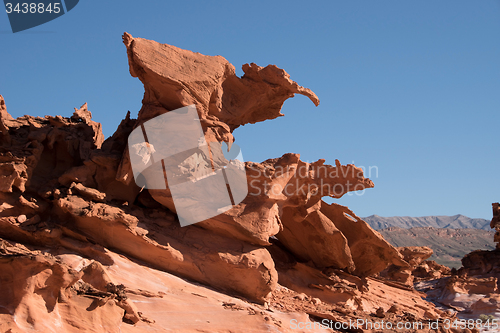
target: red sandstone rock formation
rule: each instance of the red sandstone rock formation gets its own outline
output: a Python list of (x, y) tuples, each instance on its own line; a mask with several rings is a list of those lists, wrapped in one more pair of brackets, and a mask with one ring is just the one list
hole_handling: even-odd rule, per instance
[(433, 250), (428, 247), (422, 246), (411, 246), (409, 247), (399, 247), (397, 248), (403, 257), (405, 261), (409, 263), (409, 267), (403, 267), (395, 265), (392, 265), (380, 273), (381, 276), (390, 280), (402, 283), (407, 286), (413, 287), (414, 283), (419, 281), (437, 279), (451, 274), (451, 268), (438, 264), (432, 260), (426, 260), (433, 254)]
[(207, 142), (234, 141), (232, 131), (239, 126), (278, 117), (284, 101), (296, 93), (307, 95), (317, 106), (319, 101), (314, 93), (292, 81), (285, 71), (274, 66), (243, 65), (244, 77), (234, 75), (234, 67), (220, 56), (210, 57), (124, 34), (131, 75), (139, 78), (145, 86), (143, 105), (136, 120), (126, 116), (112, 137), (104, 141), (100, 125), (92, 120), (86, 103), (69, 118), (58, 116), (12, 118), (7, 112), (4, 101), (0, 95), (0, 330), (13, 333), (37, 330), (43, 332), (69, 332), (218, 331), (248, 332), (248, 327), (255, 327), (257, 331), (276, 330), (290, 332), (290, 319), (311, 323), (310, 318), (341, 320), (387, 316), (395, 320), (435, 319), (447, 315), (421, 298), (417, 292), (370, 277), (390, 265), (409, 266), (399, 252), (345, 206), (321, 202), (321, 196), (340, 197), (349, 191), (373, 187), (373, 183), (355, 165), (325, 165), (323, 159), (313, 163), (302, 162), (297, 154), (288, 154), (259, 163), (247, 162), (245, 166), (251, 190), (258, 191), (225, 213), (194, 225), (180, 228), (169, 190), (141, 190), (133, 180), (126, 142), (132, 130), (148, 119), (188, 104), (196, 105)]
[(490, 227), (496, 231), (494, 238), (494, 240), (497, 244), (495, 248), (500, 249), (500, 204), (498, 203), (494, 203), (492, 204), (493, 208), (493, 217), (490, 224)]
[[(453, 276), (429, 281), (423, 281), (417, 285), (417, 289), (426, 292), (428, 299), (444, 304), (461, 313), (462, 317), (474, 319), (483, 314), (495, 316), (500, 310), (500, 299), (498, 278), (500, 277), (500, 251), (498, 248), (492, 251), (476, 250), (466, 255), (462, 260), (462, 267), (457, 271), (452, 272)], [(493, 218), (490, 227), (498, 229), (499, 205), (494, 203), (493, 206)], [(428, 269), (431, 273), (436, 270)], [(416, 269), (413, 273), (417, 273)]]

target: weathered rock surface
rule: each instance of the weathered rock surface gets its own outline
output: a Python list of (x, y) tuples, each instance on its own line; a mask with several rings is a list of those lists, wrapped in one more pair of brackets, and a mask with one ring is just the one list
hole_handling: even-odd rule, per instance
[[(479, 250), (474, 251), (466, 255), (462, 260), (462, 266), (458, 271), (459, 276), (471, 276), (484, 278), (495, 277), (500, 277), (500, 250), (497, 243), (497, 248), (491, 251)], [(493, 203), (493, 217), (490, 226), (496, 229), (495, 242), (499, 241), (497, 240), (500, 228), (500, 204), (496, 203)]]
[(428, 279), (436, 279), (447, 276), (451, 275), (451, 270), (448, 266), (441, 265), (432, 260), (426, 260), (416, 266), (412, 273), (417, 281)]
[[(325, 165), (323, 159), (313, 163), (301, 162), (298, 154), (287, 154), (280, 158), (268, 160), (261, 164), (246, 163), (247, 178), (250, 190), (246, 199), (228, 212), (199, 223), (200, 226), (225, 236), (233, 237), (258, 245), (269, 245), (268, 239), (286, 228), (278, 237), (288, 247), (296, 246), (301, 241), (288, 241), (292, 234), (307, 235), (312, 232), (311, 237), (327, 237), (321, 242), (317, 242), (315, 247), (307, 246), (308, 240), (302, 241), (302, 248), (293, 250), (321, 267), (333, 266), (354, 271), (356, 261), (358, 265), (357, 273), (368, 275), (380, 271), (387, 265), (386, 261), (404, 265), (395, 249), (366, 226), (351, 233), (349, 246), (342, 231), (331, 229), (327, 232), (321, 227), (316, 233), (305, 224), (289, 223), (291, 215), (296, 220), (298, 215), (305, 218), (314, 206), (319, 210), (321, 197), (326, 196), (341, 198), (346, 192), (373, 187), (373, 182), (363, 176), (362, 170), (352, 165), (342, 166), (338, 160), (335, 166)], [(239, 126), (275, 118), (280, 115), (281, 106), (286, 99), (297, 93), (307, 95), (317, 106), (319, 101), (314, 93), (292, 81), (286, 72), (271, 65), (264, 68), (255, 65), (243, 66), (244, 75), (241, 79), (235, 75), (233, 66), (220, 56), (210, 57), (124, 34), (123, 38), (127, 49), (131, 74), (143, 82), (145, 89), (143, 104), (135, 126), (158, 115), (180, 107), (195, 104), (197, 108), (207, 142), (224, 141), (230, 143), (234, 140), (231, 133)], [(175, 212), (170, 190), (149, 190), (152, 198)], [(118, 173), (124, 182), (131, 180), (131, 167), (125, 155)], [(332, 225), (330, 220), (321, 212), (310, 215), (311, 219)], [(354, 260), (351, 256), (349, 247), (356, 249)], [(345, 228), (348, 234), (350, 227), (338, 220)], [(329, 244), (339, 244), (337, 249)], [(320, 249), (333, 247), (325, 252)], [(296, 225), (300, 229), (291, 232)]]
[(498, 292), (498, 281), (497, 277), (478, 277), (457, 275), (450, 276), (439, 279), (421, 281), (415, 285), (417, 289), (427, 294), (427, 299), (441, 305), (445, 305), (458, 312), (461, 318), (472, 319), (476, 319), (483, 314), (493, 315), (496, 317), (500, 309), (499, 305), (500, 296)]
[[(284, 101), (296, 93), (307, 95), (317, 106), (319, 101), (314, 93), (291, 80), (285, 71), (274, 66), (243, 65), (243, 78), (235, 76), (233, 66), (220, 56), (210, 57), (125, 34), (123, 38), (126, 45), (131, 74), (143, 81), (145, 93), (138, 119), (131, 119), (129, 112), (112, 137), (104, 141), (100, 125), (92, 120), (86, 103), (69, 118), (58, 116), (12, 118), (7, 112), (4, 100), (0, 95), (0, 332), (69, 332), (220, 331), (247, 332), (255, 326), (255, 332), (272, 331), (291, 332), (290, 319), (309, 324), (315, 318), (339, 320), (388, 316), (401, 321), (411, 312), (413, 321), (448, 316), (423, 299), (414, 290), (371, 277), (391, 265), (409, 267), (402, 255), (347, 207), (321, 202), (323, 196), (339, 198), (348, 192), (373, 187), (373, 182), (365, 178), (361, 169), (351, 165), (326, 165), (324, 160), (308, 163), (301, 161), (299, 154), (288, 154), (259, 163), (245, 162), (249, 194), (242, 202), (223, 214), (194, 225), (181, 228), (169, 190), (148, 190), (135, 185), (127, 147), (128, 134), (147, 120), (186, 105), (196, 104), (207, 142), (234, 142), (232, 131), (239, 126), (278, 117)], [(332, 311), (344, 307), (341, 316), (333, 315)]]
[[(134, 38), (126, 32), (122, 38), (127, 49), (131, 76), (137, 77), (143, 82), (145, 90), (143, 102), (135, 127), (152, 118), (169, 111), (192, 104), (196, 105), (206, 141), (210, 143), (226, 141), (230, 145), (234, 140), (231, 132), (239, 126), (249, 123), (254, 123), (282, 116), (280, 111), (284, 101), (297, 93), (306, 95), (318, 106), (319, 100), (313, 92), (300, 86), (289, 78), (287, 72), (272, 65), (263, 68), (253, 64), (243, 66), (244, 75), (241, 79), (236, 76), (234, 66), (221, 56), (207, 56), (141, 38)], [(248, 200), (241, 203), (233, 210), (201, 224), (205, 228), (260, 245), (268, 245), (267, 239), (280, 231), (280, 222), (278, 216), (278, 206), (274, 198), (266, 200), (253, 200), (251, 195)], [(149, 190), (153, 198), (175, 212), (175, 208), (170, 191), (166, 190)], [(125, 183), (131, 182), (133, 177), (129, 159), (126, 153), (118, 172), (118, 178)]]
[(471, 252), (462, 259), (462, 267), (459, 271), (464, 275), (473, 276), (500, 276), (500, 250), (486, 251), (480, 250)]
[[(92, 332), (192, 332), (202, 329), (212, 332), (232, 331), (237, 332), (263, 332), (273, 329), (283, 332), (311, 332), (311, 330), (291, 330), (289, 324), (290, 320), (307, 323), (311, 322), (307, 314), (287, 311), (267, 311), (264, 306), (238, 299), (200, 285), (194, 284), (167, 273), (153, 269), (110, 251), (102, 249), (102, 255), (110, 259), (105, 266), (99, 262), (63, 248), (31, 247), (0, 239), (0, 323), (1, 332)], [(325, 332), (316, 328), (313, 332)]]
[(320, 201), (306, 211), (305, 219), (301, 207), (288, 207), (284, 209), (283, 218), (284, 230), (277, 235), (278, 239), (300, 259), (313, 261), (317, 267), (322, 268), (332, 266), (346, 270), (360, 276), (368, 276), (379, 272), (391, 264), (402, 266), (409, 265), (402, 260), (402, 256), (375, 231), (346, 207), (336, 204), (329, 205)]
[[(157, 267), (176, 272), (181, 275), (220, 288), (234, 291), (260, 302), (276, 287), (277, 277), (272, 260), (265, 249), (204, 232), (198, 227), (180, 229), (175, 220), (175, 215), (170, 212), (149, 210), (146, 218), (141, 210), (136, 209), (130, 214), (125, 213), (126, 206), (121, 207), (125, 199), (138, 194), (139, 190), (133, 183), (128, 185), (121, 184), (122, 193), (107, 190), (117, 183), (109, 174), (112, 167), (115, 175), (124, 145), (120, 147), (117, 139), (122, 137), (121, 128), (128, 127), (129, 118), (122, 122), (117, 133), (103, 144), (100, 125), (90, 120), (90, 114), (85, 104), (70, 118), (57, 117), (35, 118), (27, 116), (14, 120), (8, 120), (4, 122), (11, 133), (9, 142), (2, 141), (2, 162), (0, 167), (4, 175), (11, 171), (13, 165), (25, 169), (24, 173), (12, 173), (8, 175), (8, 184), (2, 193), (1, 215), (2, 235), (21, 242), (26, 240), (24, 230), (35, 232), (53, 221), (46, 231), (47, 236), (34, 236), (33, 243), (41, 245), (50, 238), (52, 243), (60, 243), (58, 237), (67, 236), (89, 239), (96, 243), (120, 250), (134, 257), (153, 262)], [(145, 236), (154, 229), (160, 230), (158, 225), (173, 229), (170, 234), (173, 238), (163, 238), (159, 236), (157, 241)], [(252, 283), (252, 271), (261, 276)], [(193, 263), (192, 256), (199, 256)]]
[(206, 232), (195, 226), (181, 228), (172, 213), (153, 209), (144, 210), (113, 206), (108, 204), (87, 202), (81, 198), (73, 195), (58, 198), (55, 204), (61, 220), (71, 220), (74, 228), (93, 241), (106, 247), (116, 249), (133, 257), (149, 262), (158, 268), (228, 291), (239, 293), (253, 300), (264, 301), (266, 297), (277, 285), (277, 276), (272, 259), (267, 250), (229, 238)]
[(309, 97), (315, 105), (319, 105), (319, 98), (310, 90), (300, 86), (289, 78), (287, 73), (272, 64), (264, 68), (253, 64), (242, 66), (245, 75), (240, 78), (236, 76), (234, 66), (221, 56), (208, 56), (142, 38), (134, 38), (126, 32), (122, 37), (127, 50), (131, 75), (140, 79), (145, 84), (145, 94), (138, 121), (145, 121), (159, 114), (185, 106), (195, 104), (207, 129), (219, 141), (229, 141), (220, 139), (232, 137), (230, 133), (239, 126), (249, 123), (254, 123), (283, 116), (280, 111), (284, 101), (298, 93)]
[(423, 262), (425, 260), (429, 258), (430, 258), (433, 253), (432, 249), (428, 247), (423, 246), (421, 247), (410, 246), (408, 247), (399, 247), (397, 248), (399, 252), (403, 255), (404, 260), (408, 262), (411, 266), (416, 266)]
[(443, 315), (442, 311), (420, 298), (421, 294), (413, 290), (401, 288), (396, 285), (390, 285), (381, 280), (374, 278), (360, 278), (346, 273), (340, 270), (330, 269), (319, 271), (301, 263), (297, 263), (291, 268), (280, 270), (280, 284), (290, 289), (313, 298), (317, 298), (328, 304), (334, 304), (341, 307), (345, 312), (366, 311), (371, 313), (382, 307), (386, 311), (396, 304), (401, 310), (413, 313), (422, 318), (436, 318)]
[(428, 247), (422, 246), (411, 246), (409, 247), (397, 247), (398, 251), (402, 254), (405, 261), (409, 263), (409, 267), (403, 267), (391, 265), (379, 274), (381, 276), (390, 280), (402, 283), (407, 286), (412, 287), (414, 283), (423, 280), (438, 279), (445, 276), (449, 276), (451, 273), (451, 268), (438, 264), (432, 260), (425, 260), (432, 256), (433, 250)]
[(493, 212), (493, 217), (489, 226), (497, 232), (495, 232), (494, 241), (498, 244), (496, 245), (497, 249), (500, 249), (500, 204), (498, 203), (494, 203), (492, 204)]
[[(496, 249), (491, 251), (479, 250), (474, 251), (466, 255), (462, 260), (462, 267), (457, 271), (452, 271), (452, 276), (431, 280), (427, 279), (421, 282), (416, 285), (417, 289), (426, 292), (429, 299), (439, 303), (447, 305), (460, 313), (461, 317), (469, 319), (475, 319), (482, 315), (493, 315), (496, 320), (500, 311), (500, 299), (498, 278), (500, 277), (500, 250)], [(498, 228), (498, 204), (493, 203), (493, 218), (491, 224), (491, 228)]]
[(362, 220), (346, 207), (334, 203), (330, 204), (322, 203), (320, 211), (333, 221), (337, 227), (346, 237), (356, 267), (354, 274), (360, 276), (368, 276), (379, 272), (384, 269), (390, 264), (398, 265), (404, 267), (408, 265), (403, 259), (399, 252), (391, 245), (377, 232), (372, 229), (367, 223)]

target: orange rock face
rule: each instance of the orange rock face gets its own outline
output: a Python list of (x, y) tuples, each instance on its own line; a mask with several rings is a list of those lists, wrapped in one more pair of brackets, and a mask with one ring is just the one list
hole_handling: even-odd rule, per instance
[(491, 221), (490, 226), (493, 230), (494, 228), (496, 232), (494, 236), (494, 240), (497, 244), (497, 249), (500, 249), (500, 204), (498, 203), (494, 203), (492, 204), (493, 208), (493, 217)]
[[(414, 319), (433, 319), (447, 316), (413, 290), (370, 277), (389, 266), (410, 267), (402, 254), (345, 206), (323, 203), (322, 196), (340, 198), (347, 192), (374, 187), (355, 165), (327, 165), (324, 160), (308, 163), (301, 161), (298, 154), (288, 154), (259, 163), (245, 162), (249, 195), (227, 212), (193, 225), (180, 227), (170, 190), (148, 190), (135, 185), (127, 144), (129, 134), (149, 119), (187, 105), (195, 104), (206, 141), (234, 143), (233, 132), (238, 126), (278, 118), (284, 101), (298, 93), (309, 97), (316, 106), (320, 102), (314, 93), (292, 81), (287, 73), (273, 65), (262, 67), (252, 64), (243, 66), (244, 77), (236, 77), (233, 66), (220, 56), (211, 57), (123, 34), (132, 76), (140, 78), (145, 90), (143, 105), (136, 120), (126, 115), (111, 138), (104, 141), (100, 125), (92, 120), (86, 103), (69, 118), (58, 116), (11, 118), (0, 95), (0, 332), (116, 332), (173, 331), (248, 332), (248, 326), (260, 331), (298, 332), (289, 324), (294, 321), (309, 325), (312, 318), (339, 320), (388, 316), (393, 320), (404, 320), (411, 312)], [(315, 327), (303, 331), (326, 331)]]
[(438, 264), (432, 260), (426, 260), (433, 254), (433, 250), (431, 248), (424, 246), (411, 246), (409, 247), (399, 247), (397, 248), (403, 257), (405, 261), (409, 263), (409, 267), (404, 267), (395, 265), (391, 265), (386, 269), (380, 273), (381, 276), (390, 280), (402, 283), (407, 286), (413, 287), (414, 283), (418, 281), (438, 279), (445, 276), (449, 276), (451, 273), (451, 268)]

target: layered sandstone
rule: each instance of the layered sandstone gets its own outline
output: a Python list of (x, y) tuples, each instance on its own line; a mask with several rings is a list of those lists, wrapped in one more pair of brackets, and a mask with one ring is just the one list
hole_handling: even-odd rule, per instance
[[(273, 65), (262, 67), (252, 64), (243, 66), (244, 75), (240, 78), (235, 75), (234, 67), (221, 56), (207, 56), (125, 34), (123, 38), (132, 76), (140, 78), (145, 90), (143, 105), (136, 120), (126, 115), (111, 138), (104, 140), (100, 124), (93, 122), (86, 103), (69, 118), (58, 116), (12, 118), (7, 112), (4, 100), (0, 95), (0, 321), (1, 331), (26, 332), (31, 330), (73, 332), (81, 331), (140, 332), (145, 330), (187, 332), (198, 330), (248, 332), (247, 325), (290, 332), (288, 321), (292, 319), (310, 322), (310, 318), (332, 318), (333, 308), (343, 312), (337, 318), (366, 318), (388, 312), (395, 319), (403, 320), (408, 312), (416, 319), (432, 319), (448, 316), (424, 300), (418, 292), (372, 277), (389, 266), (409, 267), (402, 254), (344, 205), (323, 203), (323, 195), (339, 199), (347, 192), (374, 187), (373, 182), (364, 177), (362, 170), (351, 164), (327, 165), (323, 159), (309, 164), (300, 160), (300, 154), (288, 154), (259, 163), (248, 162), (244, 165), (250, 192), (243, 201), (224, 213), (194, 225), (180, 227), (170, 190), (152, 190), (137, 186), (134, 180), (127, 144), (129, 134), (148, 120), (183, 106), (195, 104), (206, 141), (234, 143), (233, 130), (239, 126), (280, 117), (283, 102), (297, 93), (307, 96), (316, 106), (320, 102), (314, 93), (292, 81), (287, 73)], [(307, 304), (307, 312), (294, 315), (292, 307)], [(224, 324), (222, 317), (229, 313), (233, 322)], [(219, 313), (214, 320), (205, 316), (207, 312)], [(214, 153), (215, 163), (223, 158)]]
[(402, 283), (407, 286), (413, 287), (414, 283), (420, 281), (438, 279), (445, 276), (449, 276), (451, 273), (451, 268), (438, 264), (432, 260), (426, 260), (433, 254), (433, 250), (431, 248), (424, 246), (411, 246), (407, 247), (399, 247), (397, 248), (403, 257), (405, 261), (409, 263), (409, 267), (403, 267), (395, 265), (391, 265), (379, 274), (381, 276), (390, 280)]

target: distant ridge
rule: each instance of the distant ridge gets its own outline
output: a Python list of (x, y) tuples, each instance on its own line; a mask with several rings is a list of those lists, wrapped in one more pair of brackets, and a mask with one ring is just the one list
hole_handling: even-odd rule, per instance
[(494, 231), (469, 228), (465, 229), (422, 227), (407, 229), (395, 227), (382, 230), (378, 230), (381, 234), (388, 242), (397, 247), (402, 246), (429, 246), (434, 252), (430, 259), (435, 261), (440, 264), (457, 268), (461, 267), (461, 260), (464, 255), (478, 249), (483, 250), (495, 250), (495, 244), (493, 240)]
[(405, 229), (424, 227), (456, 229), (481, 229), (490, 231), (489, 220), (477, 218), (470, 218), (466, 216), (458, 214), (453, 216), (435, 216), (413, 217), (404, 216), (386, 217), (375, 215), (373, 215), (363, 218), (373, 229), (379, 230), (394, 227)]

